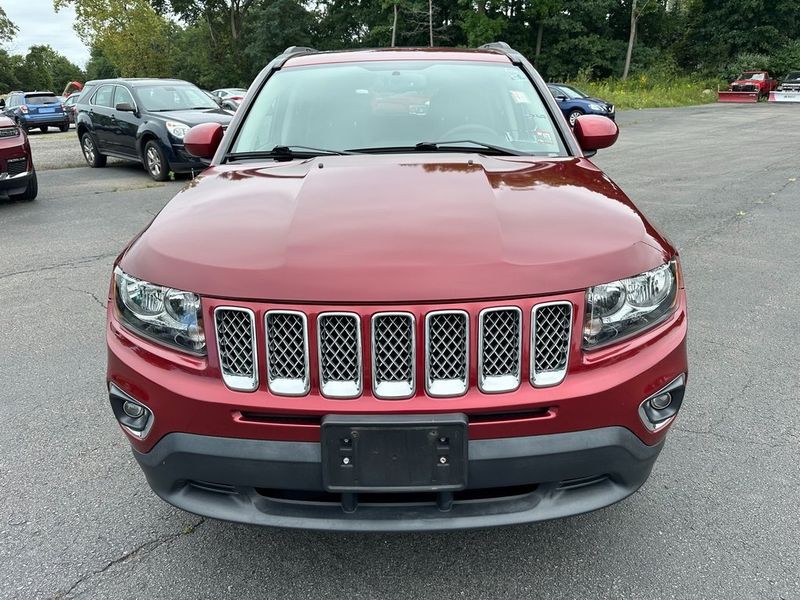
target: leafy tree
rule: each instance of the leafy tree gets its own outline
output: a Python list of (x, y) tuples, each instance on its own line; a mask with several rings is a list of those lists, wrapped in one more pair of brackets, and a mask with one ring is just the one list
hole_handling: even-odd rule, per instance
[(2, 7), (0, 7), (0, 43), (7, 42), (14, 38), (14, 37), (18, 31), (18, 27), (10, 20)]
[(122, 76), (131, 77), (139, 76), (162, 77), (171, 76), (173, 69), (173, 41), (175, 24), (156, 12), (147, 0), (53, 0), (56, 10), (68, 5), (74, 5), (77, 17), (74, 27), (80, 38), (88, 45), (97, 46)]

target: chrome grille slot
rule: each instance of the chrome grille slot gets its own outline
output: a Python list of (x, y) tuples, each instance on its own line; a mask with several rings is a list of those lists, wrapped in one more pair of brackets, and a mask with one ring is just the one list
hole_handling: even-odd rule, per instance
[(556, 385), (564, 379), (568, 366), (572, 319), (572, 304), (568, 302), (555, 302), (535, 305), (532, 312), (531, 343), (531, 382), (538, 387), (542, 387)]
[(352, 398), (362, 394), (362, 379), (361, 375), (362, 357), (360, 322), (359, 315), (352, 313), (321, 313), (317, 320), (319, 355), (320, 389), (323, 395), (333, 398)]
[(465, 311), (436, 311), (427, 314), (425, 324), (426, 374), (426, 390), (432, 396), (458, 396), (466, 393), (468, 385), (469, 343), (469, 317)]
[(218, 353), (223, 380), (229, 388), (239, 391), (254, 391), (258, 385), (255, 324), (254, 313), (248, 309), (233, 307), (218, 307), (214, 311)]
[(297, 311), (272, 310), (267, 312), (265, 318), (265, 331), (267, 347), (267, 383), (271, 392), (280, 395), (298, 396), (307, 394), (310, 388), (307, 320), (304, 313)]
[(521, 378), (521, 361), (522, 327), (521, 310), (516, 307), (485, 308), (479, 315), (478, 360), (479, 386), (483, 392), (506, 392), (514, 390), (519, 386)]
[(372, 338), (373, 392), (376, 397), (390, 399), (408, 398), (415, 393), (415, 328), (413, 315), (406, 313), (379, 313), (372, 316)]

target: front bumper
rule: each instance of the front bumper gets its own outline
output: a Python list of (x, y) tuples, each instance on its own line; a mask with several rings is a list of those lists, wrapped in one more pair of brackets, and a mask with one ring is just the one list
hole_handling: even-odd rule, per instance
[(0, 193), (11, 195), (22, 194), (27, 188), (33, 172), (32, 169), (26, 172), (10, 176), (6, 173), (0, 173)]
[(148, 453), (133, 452), (154, 491), (166, 501), (182, 509), (208, 517), (253, 524), (294, 528), (359, 531), (400, 531), (457, 529), (525, 523), (575, 515), (608, 506), (632, 494), (646, 481), (664, 442), (649, 446), (623, 427), (608, 427), (575, 432), (469, 442), (468, 488), (450, 497), (435, 493), (404, 495), (342, 495), (323, 492), (320, 443), (270, 441), (216, 437), (182, 433), (167, 434)]

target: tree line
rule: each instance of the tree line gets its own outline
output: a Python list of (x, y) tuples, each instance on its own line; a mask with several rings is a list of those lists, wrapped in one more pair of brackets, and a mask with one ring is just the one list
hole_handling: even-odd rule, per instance
[[(306, 0), (53, 0), (57, 10), (71, 4), (76, 10), (75, 30), (92, 51), (84, 76), (88, 78), (115, 76), (167, 76), (188, 79), (203, 87), (246, 86), (265, 64), (289, 45), (311, 46), (323, 50), (360, 47), (411, 46), (474, 46), (503, 39), (530, 58), (548, 79), (597, 79), (641, 76), (661, 79), (682, 76), (731, 78), (741, 68), (767, 68), (782, 77), (788, 70), (800, 68), (800, 0)], [(39, 64), (36, 55), (27, 62), (31, 69)], [(0, 84), (6, 68), (0, 64)]]

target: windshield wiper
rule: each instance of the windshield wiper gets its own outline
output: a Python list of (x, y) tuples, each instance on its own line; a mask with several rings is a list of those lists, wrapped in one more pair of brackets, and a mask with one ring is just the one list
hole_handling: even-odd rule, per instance
[[(352, 149), (348, 151), (352, 152), (381, 154), (382, 153), (425, 152), (450, 152), (454, 151), (473, 152), (479, 152), (496, 155), (517, 156), (523, 156), (528, 154), (507, 148), (473, 140), (454, 140), (437, 142), (427, 141), (420, 142), (412, 146), (382, 147), (371, 147)], [(471, 144), (472, 146), (461, 146), (461, 144)]]
[(317, 148), (298, 145), (277, 145), (270, 150), (266, 151), (235, 152), (227, 154), (225, 158), (229, 160), (271, 158), (279, 160), (290, 160), (296, 158), (306, 158), (324, 155), (343, 155), (354, 154), (354, 151), (343, 151)]
[[(438, 151), (455, 148), (461, 150), (473, 151), (479, 149), (490, 150), (493, 154), (518, 156), (524, 154), (519, 151), (487, 143), (473, 140), (455, 140), (451, 141), (441, 141), (437, 142), (427, 141), (420, 142), (415, 145), (415, 149), (419, 151)], [(461, 144), (470, 144), (479, 148), (462, 147)]]

